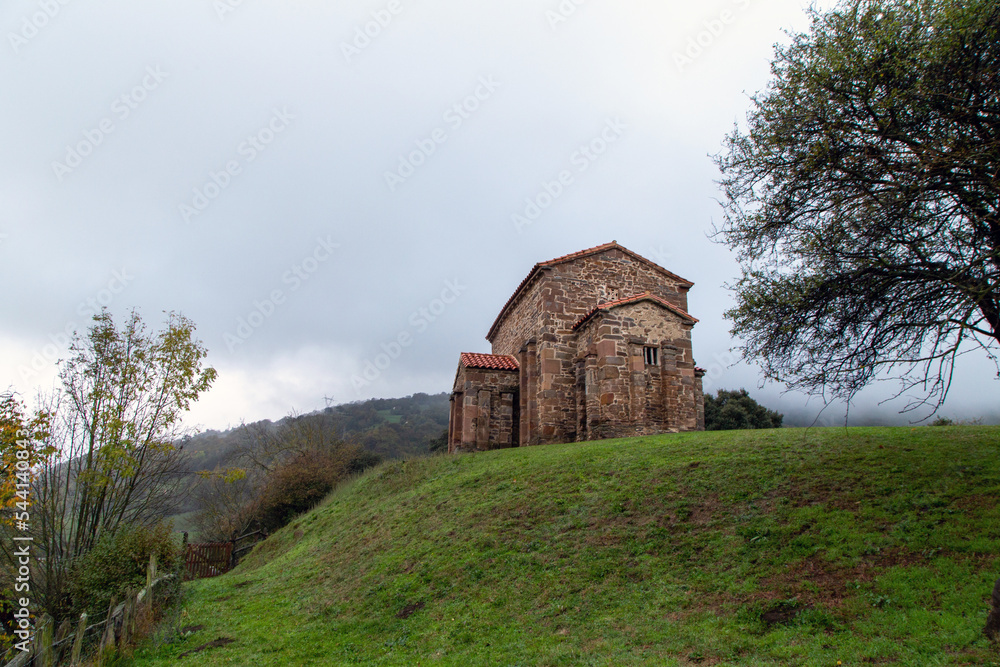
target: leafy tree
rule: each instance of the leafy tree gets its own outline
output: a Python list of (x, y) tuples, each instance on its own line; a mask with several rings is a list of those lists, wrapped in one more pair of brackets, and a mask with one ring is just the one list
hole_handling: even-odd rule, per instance
[(45, 444), (50, 416), (40, 411), (28, 417), (23, 402), (13, 392), (0, 394), (0, 476), (0, 523), (11, 528), (15, 523), (15, 514), (19, 511), (26, 511), (32, 500), (30, 494), (30, 482), (34, 480), (36, 465), (53, 451)]
[(956, 355), (979, 347), (993, 360), (1000, 333), (1000, 27), (1000, 4), (993, 0), (846, 0), (828, 13), (810, 9), (811, 29), (777, 50), (769, 88), (754, 97), (746, 130), (734, 129), (716, 160), (723, 174), (726, 218), (716, 237), (738, 252), (743, 277), (734, 285), (737, 303), (726, 315), (734, 322), (732, 333), (744, 339), (743, 354), (747, 360), (760, 360), (765, 376), (811, 393), (825, 393), (848, 400), (883, 371), (901, 380), (900, 394), (916, 388), (920, 397), (904, 405), (904, 412), (925, 404), (937, 409), (949, 391)]
[(158, 572), (166, 573), (177, 569), (180, 564), (181, 554), (179, 541), (168, 524), (160, 523), (152, 526), (134, 525), (125, 526), (113, 533), (105, 533), (96, 543), (93, 548), (81, 557), (75, 565), (71, 586), (71, 593), (74, 604), (74, 613), (86, 611), (92, 615), (106, 611), (112, 597), (118, 600), (124, 599), (129, 590), (136, 591), (142, 589), (145, 585), (150, 555), (156, 554)]
[(714, 398), (711, 394), (705, 394), (705, 430), (735, 430), (781, 428), (783, 415), (762, 406), (749, 396), (744, 388), (736, 391), (719, 390)]
[(201, 510), (196, 518), (200, 539), (228, 541), (259, 527), (272, 532), (316, 504), (342, 480), (379, 463), (382, 458), (356, 444), (348, 443), (338, 437), (338, 421), (326, 412), (319, 415), (291, 416), (276, 423), (265, 421), (241, 425), (238, 434), (238, 443), (214, 471), (200, 473), (202, 481), (197, 494)]
[(320, 502), (339, 482), (349, 476), (354, 456), (361, 452), (355, 447), (301, 452), (276, 467), (268, 477), (261, 494), (261, 501), (257, 518), (259, 524), (269, 532), (275, 531), (293, 520), (296, 516), (309, 510)]
[(258, 517), (261, 501), (260, 491), (263, 485), (263, 476), (248, 476), (246, 469), (223, 464), (211, 471), (198, 472), (200, 478), (194, 492), (198, 510), (194, 518), (198, 541), (225, 542), (250, 532)]
[(34, 493), (38, 506), (33, 515), (36, 547), (41, 551), (35, 583), (46, 611), (58, 619), (68, 610), (70, 585), (75, 563), (84, 557), (104, 535), (114, 535), (120, 527), (153, 526), (178, 502), (174, 491), (184, 472), (182, 452), (172, 444), (180, 434), (180, 420), (189, 407), (216, 379), (215, 369), (201, 365), (207, 350), (194, 337), (195, 325), (179, 314), (170, 313), (162, 330), (150, 334), (135, 310), (119, 330), (107, 310), (95, 316), (93, 325), (86, 336), (76, 335), (70, 347), (71, 356), (61, 366), (62, 391), (51, 397), (45, 411), (54, 416), (47, 440), (51, 453), (40, 463)]
[(24, 595), (16, 595), (14, 576), (19, 564), (13, 550), (18, 545), (10, 538), (26, 534), (18, 522), (26, 520), (30, 526), (33, 501), (31, 486), (36, 478), (37, 464), (52, 452), (44, 445), (50, 416), (40, 411), (29, 415), (22, 401), (12, 392), (0, 393), (0, 654), (14, 643), (14, 610), (13, 601)]
[(447, 452), (448, 448), (448, 431), (446, 428), (440, 435), (432, 439), (428, 443), (429, 451), (433, 453), (443, 452)]

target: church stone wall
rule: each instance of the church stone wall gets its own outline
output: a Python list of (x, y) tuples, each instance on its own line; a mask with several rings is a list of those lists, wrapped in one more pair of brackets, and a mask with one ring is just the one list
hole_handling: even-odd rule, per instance
[(476, 369), (460, 366), (453, 389), (449, 430), (449, 452), (464, 451), (478, 451), (518, 446), (519, 440), (517, 428), (518, 415), (519, 371)]
[[(598, 305), (648, 292), (686, 312), (689, 283), (655, 268), (615, 245), (591, 254), (542, 264), (489, 336), (493, 355), (515, 355), (520, 365), (517, 401), (512, 408), (519, 426), (508, 442), (530, 445), (700, 428), (703, 423), (700, 379), (692, 362), (691, 323), (661, 305), (645, 302), (620, 306), (596, 315), (578, 330), (573, 327)], [(462, 447), (479, 447), (469, 420), (480, 418), (480, 402), (489, 400), (492, 411), (497, 399), (493, 394), (480, 398), (463, 389), (463, 407), (455, 412), (463, 427)], [(643, 346), (654, 345), (660, 350), (655, 368), (644, 364)], [(590, 342), (583, 344), (584, 331)]]
[(521, 295), (511, 309), (498, 329), (492, 341), (492, 353), (496, 355), (512, 355), (517, 356), (521, 349), (527, 341), (536, 337), (539, 329), (539, 317), (542, 306), (540, 295), (542, 288), (541, 281), (536, 278), (532, 284), (527, 287), (525, 293)]
[(665, 274), (617, 249), (610, 250), (544, 269), (526, 293), (502, 321), (492, 341), (494, 354), (518, 354), (525, 341), (533, 335), (537, 336), (537, 385), (536, 426), (524, 433), (523, 445), (575, 441), (581, 439), (579, 431), (580, 424), (575, 403), (578, 382), (576, 360), (577, 352), (576, 333), (572, 327), (597, 305), (647, 291), (687, 311), (687, 284), (670, 278)]
[[(619, 306), (597, 314), (578, 330), (578, 345), (576, 381), (577, 428), (578, 440), (632, 436), (697, 429), (699, 419), (700, 379), (690, 358), (690, 323), (654, 303), (640, 302)], [(656, 350), (656, 364), (647, 364), (644, 351), (649, 346)]]

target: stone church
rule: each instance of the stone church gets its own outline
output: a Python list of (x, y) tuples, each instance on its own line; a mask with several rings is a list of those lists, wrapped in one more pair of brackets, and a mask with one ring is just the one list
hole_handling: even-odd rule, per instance
[(492, 354), (462, 353), (453, 389), (448, 437), (449, 453), (704, 429), (703, 371), (693, 363), (691, 332), (697, 320), (688, 313), (687, 294), (693, 284), (614, 242), (597, 247), (536, 264), (503, 307), (485, 338), (492, 344)]

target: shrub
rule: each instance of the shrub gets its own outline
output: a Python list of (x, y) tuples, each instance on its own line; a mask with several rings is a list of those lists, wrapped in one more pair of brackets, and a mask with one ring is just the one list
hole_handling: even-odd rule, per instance
[(296, 516), (309, 510), (319, 503), (339, 482), (380, 462), (380, 457), (358, 447), (342, 446), (337, 448), (329, 448), (300, 452), (275, 468), (266, 479), (257, 512), (257, 523), (271, 533), (287, 524)]
[(116, 532), (103, 535), (95, 544), (93, 548), (78, 561), (71, 574), (70, 589), (76, 614), (86, 611), (90, 614), (99, 614), (105, 612), (112, 596), (121, 601), (129, 590), (137, 591), (145, 586), (147, 569), (151, 554), (156, 554), (158, 572), (165, 573), (179, 567), (181, 559), (180, 546), (168, 524), (161, 523), (151, 527), (130, 525), (121, 527)]
[(439, 436), (432, 439), (428, 442), (429, 451), (434, 453), (441, 452), (448, 452), (448, 431), (446, 428)]
[(749, 396), (745, 388), (733, 391), (719, 389), (716, 398), (709, 394), (705, 394), (705, 430), (731, 430), (781, 428), (783, 415), (762, 406)]

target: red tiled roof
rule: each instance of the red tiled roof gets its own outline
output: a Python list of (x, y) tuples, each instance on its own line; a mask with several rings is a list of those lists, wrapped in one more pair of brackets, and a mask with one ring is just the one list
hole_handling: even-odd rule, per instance
[(519, 370), (519, 365), (515, 357), (508, 355), (500, 355), (469, 353), (461, 353), (461, 365), (469, 368), (495, 370)]
[(486, 339), (491, 340), (501, 321), (513, 305), (517, 298), (525, 289), (532, 280), (540, 274), (542, 270), (551, 268), (560, 264), (615, 248), (656, 270), (681, 283), (682, 287), (692, 288), (693, 283), (667, 270), (653, 262), (620, 245), (615, 241), (588, 249), (569, 254), (536, 264), (523, 280), (503, 307), (487, 334)]
[(643, 293), (614, 301), (600, 304), (593, 309), (578, 321), (573, 328), (577, 329), (597, 313), (603, 311), (619, 306), (634, 303), (645, 300), (650, 300), (670, 310), (681, 317), (695, 323), (699, 321), (679, 307), (661, 298), (654, 295), (647, 291)]

